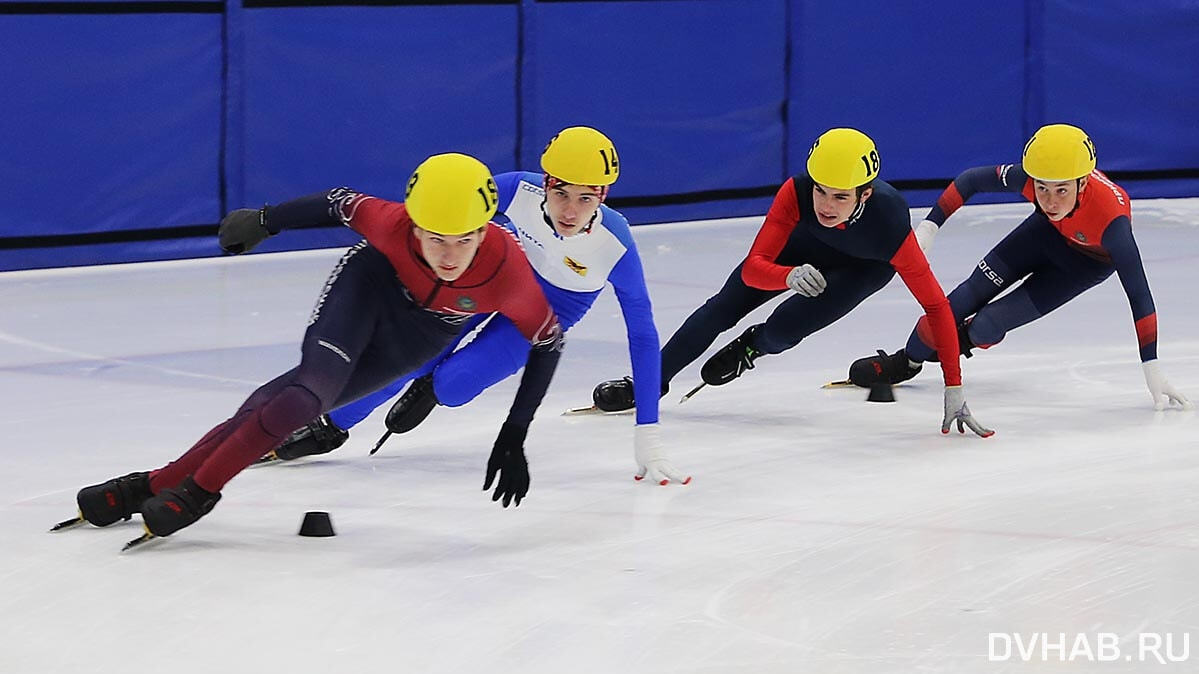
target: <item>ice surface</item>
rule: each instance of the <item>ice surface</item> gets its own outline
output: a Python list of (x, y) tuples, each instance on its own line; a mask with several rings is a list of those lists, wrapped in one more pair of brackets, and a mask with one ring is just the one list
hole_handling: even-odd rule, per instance
[[(1188, 634), (1199, 651), (1199, 446), (1194, 412), (1154, 412), (1142, 376), (1128, 303), (1115, 277), (963, 365), (971, 408), (999, 434), (988, 440), (939, 432), (942, 389), (936, 365), (897, 392), (897, 405), (866, 404), (864, 390), (820, 390), (859, 356), (900, 347), (921, 310), (898, 279), (841, 321), (723, 388), (706, 388), (683, 406), (676, 398), (698, 380), (698, 362), (681, 375), (663, 406), (663, 433), (671, 456), (695, 481), (666, 487), (633, 482), (631, 416), (561, 418), (563, 408), (588, 403), (595, 382), (629, 373), (623, 323), (610, 291), (571, 333), (559, 373), (528, 440), (533, 490), (520, 509), (503, 510), (480, 490), (486, 458), (517, 382), (504, 382), (462, 409), (437, 409), (425, 425), (366, 457), (382, 426), (382, 409), (356, 429), (346, 447), (322, 458), (248, 470), (228, 485), (220, 505), (200, 523), (152, 547), (121, 556), (117, 550), (142, 530), (138, 521), (50, 535), (46, 529), (74, 512), (74, 492), (81, 486), (167, 462), (233, 411), (255, 386), (293, 365), (308, 312), (340, 250), (0, 274), (0, 533), (0, 672), (423, 672), (617, 673), (1195, 671), (1195, 664), (1105, 663), (987, 662), (988, 633), (1119, 633), (1129, 648), (1138, 633)], [(1133, 223), (1159, 313), (1161, 367), (1178, 388), (1199, 399), (1199, 317), (1195, 310), (1199, 199), (1137, 201)], [(724, 280), (748, 248), (761, 218), (636, 227), (663, 340)], [(1030, 209), (1027, 205), (967, 206), (939, 234), (931, 261), (947, 291)], [(296, 536), (303, 512), (331, 511), (337, 537), (313, 540)]]

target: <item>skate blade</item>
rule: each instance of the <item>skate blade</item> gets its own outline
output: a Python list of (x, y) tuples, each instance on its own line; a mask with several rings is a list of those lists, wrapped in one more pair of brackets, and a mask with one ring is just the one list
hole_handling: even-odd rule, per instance
[(390, 437), (394, 433), (389, 429), (377, 442), (368, 454), (372, 456), (376, 454), (383, 445)]
[(147, 529), (141, 536), (126, 543), (121, 550), (122, 553), (139, 548), (152, 541), (160, 538)]
[(706, 382), (702, 382), (696, 386), (684, 395), (682, 397), (678, 403), (681, 404), (687, 401), (698, 392), (708, 384)]
[(281, 459), (277, 455), (273, 449), (272, 451), (257, 460), (250, 465), (255, 466), (279, 462)]
[(86, 523), (86, 521), (81, 514), (70, 519), (61, 521), (52, 527), (49, 531), (54, 532), (64, 531)]
[[(821, 389), (832, 389), (855, 388), (865, 390), (869, 387), (860, 387), (847, 379), (843, 380), (831, 381), (826, 383), (821, 386)], [(891, 385), (894, 387), (902, 387), (906, 382), (901, 382)]]
[(594, 405), (589, 406), (569, 408), (562, 413), (562, 416), (576, 416), (599, 415), (625, 415), (633, 413), (636, 408), (630, 408), (625, 410), (611, 411), (605, 411), (600, 409)]

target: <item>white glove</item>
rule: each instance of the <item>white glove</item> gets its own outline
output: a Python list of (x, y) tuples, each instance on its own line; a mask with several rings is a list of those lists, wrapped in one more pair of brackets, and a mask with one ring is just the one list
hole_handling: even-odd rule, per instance
[(635, 459), (638, 469), (635, 480), (642, 480), (648, 476), (650, 480), (661, 485), (666, 485), (671, 479), (685, 485), (691, 481), (691, 477), (683, 475), (665, 457), (660, 438), (660, 428), (658, 424), (636, 424), (634, 431)]
[(815, 297), (824, 291), (827, 286), (826, 280), (816, 268), (809, 264), (805, 264), (794, 268), (788, 273), (786, 280), (787, 286), (794, 291), (806, 297)]
[(1153, 359), (1143, 363), (1144, 376), (1154, 402), (1154, 410), (1165, 410), (1171, 403), (1179, 405), (1183, 409), (1193, 409), (1193, 405), (1185, 395), (1171, 385), (1161, 372), (1157, 359)]
[(930, 220), (924, 219), (914, 229), (915, 236), (918, 244), (922, 251), (927, 254), (933, 243), (935, 237), (939, 229), (938, 225)]
[(944, 394), (944, 415), (941, 430), (943, 434), (948, 434), (952, 423), (956, 421), (959, 433), (965, 433), (964, 425), (969, 427), (973, 432), (983, 438), (990, 437), (995, 431), (984, 427), (976, 421), (966, 404), (964, 389), (961, 385), (956, 386), (946, 386)]

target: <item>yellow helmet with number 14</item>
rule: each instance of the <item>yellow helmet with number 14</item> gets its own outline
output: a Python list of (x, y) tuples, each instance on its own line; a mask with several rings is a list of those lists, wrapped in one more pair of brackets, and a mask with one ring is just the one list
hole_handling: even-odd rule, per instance
[(577, 126), (563, 129), (549, 141), (541, 157), (541, 167), (546, 174), (571, 184), (589, 186), (607, 186), (613, 184), (619, 176), (620, 163), (612, 141), (596, 129), (584, 126)]

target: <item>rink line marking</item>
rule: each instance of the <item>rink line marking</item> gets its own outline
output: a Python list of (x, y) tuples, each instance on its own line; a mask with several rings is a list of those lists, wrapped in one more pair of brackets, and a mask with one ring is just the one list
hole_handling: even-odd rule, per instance
[(90, 361), (95, 361), (144, 369), (166, 374), (205, 380), (243, 385), (254, 385), (262, 382), (212, 375), (147, 364), (120, 358), (105, 356), (51, 345), (19, 337), (0, 330), (0, 340), (14, 345), (27, 347), (49, 353)]

